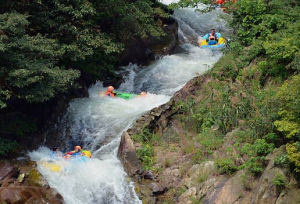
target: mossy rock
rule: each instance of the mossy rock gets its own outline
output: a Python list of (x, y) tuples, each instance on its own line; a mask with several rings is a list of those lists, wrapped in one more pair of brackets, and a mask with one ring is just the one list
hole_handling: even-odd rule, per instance
[(37, 169), (34, 168), (30, 170), (28, 174), (28, 178), (27, 180), (29, 185), (39, 186), (43, 186), (47, 185), (47, 182), (46, 181)]

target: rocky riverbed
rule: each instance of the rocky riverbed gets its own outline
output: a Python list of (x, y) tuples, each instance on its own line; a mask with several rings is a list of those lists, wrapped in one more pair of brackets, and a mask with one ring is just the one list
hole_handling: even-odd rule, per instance
[(26, 161), (2, 161), (0, 165), (0, 199), (1, 203), (14, 204), (22, 204), (20, 203), (29, 204), (37, 203), (44, 204), (60, 204), (64, 203), (62, 198), (60, 194), (53, 189), (50, 188), (47, 182), (38, 171), (34, 162)]
[[(243, 164), (247, 158), (242, 158), (237, 155), (239, 151), (235, 145), (235, 133), (238, 129), (228, 133), (224, 137), (222, 145), (203, 161), (195, 164), (190, 154), (183, 151), (181, 146), (185, 141), (186, 128), (182, 127), (179, 116), (181, 114), (176, 105), (180, 101), (187, 101), (192, 97), (196, 103), (204, 96), (198, 93), (204, 92), (203, 86), (212, 80), (210, 77), (201, 76), (195, 78), (186, 84), (184, 88), (177, 92), (174, 96), (168, 103), (150, 111), (138, 119), (134, 125), (127, 131), (123, 133), (118, 155), (122, 162), (127, 173), (135, 181), (136, 191), (143, 203), (168, 203), (191, 204), (197, 201), (208, 204), (237, 203), (282, 204), (285, 203), (296, 203), (300, 201), (300, 191), (296, 178), (290, 174), (288, 169), (280, 167), (274, 165), (274, 159), (285, 152), (285, 146), (276, 149), (266, 157), (266, 169), (258, 176), (253, 176), (244, 170), (240, 170), (230, 176), (223, 174), (217, 166), (216, 162), (221, 155), (229, 156), (234, 159), (235, 163)], [(141, 148), (142, 144), (131, 139), (137, 134), (141, 134), (145, 129), (149, 130), (160, 137), (165, 138), (176, 137), (177, 141), (165, 139), (161, 143), (153, 145), (155, 162), (153, 167), (160, 167), (150, 171), (144, 171), (142, 163), (137, 156), (135, 152)], [(278, 174), (283, 175), (287, 188), (281, 189), (274, 184), (274, 179)]]

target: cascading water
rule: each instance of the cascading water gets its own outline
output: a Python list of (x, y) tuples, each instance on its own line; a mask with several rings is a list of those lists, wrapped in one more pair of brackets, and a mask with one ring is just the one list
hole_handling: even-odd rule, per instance
[[(138, 93), (142, 91), (146, 91), (150, 94), (144, 97), (139, 97), (129, 100), (125, 100), (118, 98), (100, 97), (97, 92), (105, 90), (101, 83), (97, 83), (89, 89), (89, 98), (77, 98), (71, 102), (67, 111), (59, 126), (63, 128), (60, 131), (64, 133), (68, 132), (69, 137), (65, 136), (65, 147), (63, 150), (71, 149), (75, 144), (81, 144), (86, 150), (91, 150), (94, 157), (85, 163), (79, 163), (74, 165), (66, 171), (60, 172), (52, 172), (44, 168), (41, 161), (50, 159), (50, 150), (44, 146), (35, 151), (30, 153), (31, 160), (37, 161), (39, 170), (47, 180), (50, 186), (56, 189), (63, 197), (66, 203), (71, 204), (86, 203), (84, 204), (97, 203), (129, 203), (141, 203), (134, 192), (133, 183), (127, 179), (121, 163), (117, 157), (117, 152), (122, 132), (130, 127), (131, 124), (140, 116), (151, 109), (167, 102), (176, 91), (183, 87), (186, 82), (195, 76), (201, 74), (210, 68), (223, 55), (219, 52), (213, 52), (208, 49), (202, 49), (190, 43), (197, 43), (198, 37), (209, 31), (212, 26), (223, 32), (227, 31), (222, 22), (217, 21), (217, 14), (221, 11), (214, 11), (204, 14), (199, 13), (190, 8), (176, 10), (173, 16), (178, 21), (179, 27), (179, 32), (180, 46), (184, 51), (181, 53), (162, 57), (147, 67), (140, 67), (136, 65), (129, 65), (123, 68), (123, 72), (127, 73), (125, 81), (120, 87), (119, 91)], [(68, 162), (60, 158), (60, 164), (68, 166)], [(163, 3), (170, 3), (175, 2), (170, 0), (164, 0)]]

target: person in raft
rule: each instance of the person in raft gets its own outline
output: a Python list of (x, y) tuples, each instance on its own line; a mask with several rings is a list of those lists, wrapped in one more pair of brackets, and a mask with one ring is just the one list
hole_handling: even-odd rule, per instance
[(147, 92), (142, 92), (138, 95), (141, 96), (146, 96), (147, 94)]
[(68, 159), (69, 158), (79, 156), (83, 156), (84, 154), (82, 152), (82, 148), (79, 146), (75, 146), (73, 151), (65, 153), (64, 158)]
[(208, 45), (214, 45), (218, 43), (219, 38), (221, 38), (221, 34), (220, 33), (216, 33), (215, 30), (216, 29), (211, 29), (211, 32), (207, 34), (204, 36), (203, 35), (203, 39), (207, 41), (208, 43)]
[[(104, 94), (104, 96), (108, 96), (113, 97), (117, 96), (117, 94), (118, 93), (114, 92), (114, 87), (113, 86), (109, 86)], [(137, 96), (145, 96), (148, 94), (146, 92), (142, 92)], [(101, 95), (101, 93), (98, 94)]]
[(107, 89), (107, 91), (103, 94), (106, 96), (115, 97), (116, 95), (116, 93), (114, 91), (114, 87), (113, 86), (109, 86)]

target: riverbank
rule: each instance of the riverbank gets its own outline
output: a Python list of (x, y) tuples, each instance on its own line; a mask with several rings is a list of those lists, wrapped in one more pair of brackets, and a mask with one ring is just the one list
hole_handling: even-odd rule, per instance
[[(283, 203), (300, 203), (299, 174), (299, 138), (300, 116), (297, 107), (299, 107), (299, 56), (300, 44), (289, 40), (291, 36), (299, 34), (299, 10), (299, 4), (293, 1), (285, 2), (272, 1), (268, 3), (239, 0), (228, 10), (232, 15), (231, 24), (236, 31), (236, 39), (229, 44), (229, 48), (213, 68), (202, 76), (193, 79), (166, 104), (149, 112), (136, 121), (132, 128), (123, 133), (119, 151), (119, 157), (124, 165), (125, 170), (134, 180), (136, 184), (136, 191), (144, 203)], [(291, 31), (291, 35), (286, 35), (287, 30)], [(271, 17), (276, 23), (268, 21)], [(268, 26), (264, 26), (266, 22), (271, 22)], [(250, 26), (254, 32), (248, 32)]]

